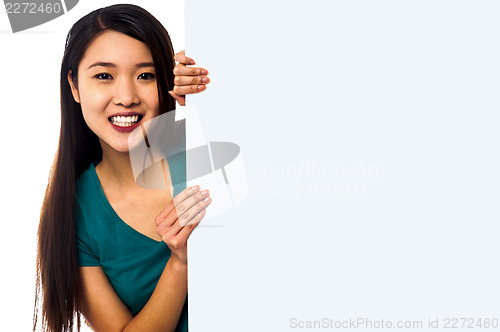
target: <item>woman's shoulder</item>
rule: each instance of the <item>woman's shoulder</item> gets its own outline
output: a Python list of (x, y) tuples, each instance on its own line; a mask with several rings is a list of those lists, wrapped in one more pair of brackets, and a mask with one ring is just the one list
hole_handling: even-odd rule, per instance
[(102, 221), (108, 219), (110, 213), (109, 208), (106, 203), (107, 202), (94, 167), (99, 163), (93, 162), (88, 167), (76, 180), (75, 193), (75, 205), (76, 221), (78, 225), (84, 223), (87, 228), (97, 225), (101, 227), (108, 225)]
[(95, 168), (98, 162), (92, 162), (82, 174), (77, 178), (75, 188), (75, 196), (77, 203), (82, 203), (89, 200), (93, 200), (98, 197), (99, 187), (99, 181), (96, 173)]

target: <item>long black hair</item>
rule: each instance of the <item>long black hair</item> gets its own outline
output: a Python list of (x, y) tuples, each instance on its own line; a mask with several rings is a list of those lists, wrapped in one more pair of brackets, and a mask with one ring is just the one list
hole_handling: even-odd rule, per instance
[(98, 9), (88, 14), (73, 25), (67, 36), (60, 77), (61, 111), (61, 125), (58, 149), (49, 179), (41, 212), (38, 234), (38, 244), (36, 294), (33, 331), (36, 329), (40, 301), (42, 313), (42, 331), (73, 331), (75, 327), (80, 330), (78, 264), (76, 247), (74, 214), (75, 196), (75, 180), (88, 167), (91, 162), (102, 158), (102, 150), (98, 138), (89, 128), (83, 118), (81, 107), (73, 98), (67, 76), (70, 72), (73, 83), (77, 86), (78, 76), (78, 67), (90, 43), (103, 32), (112, 30), (125, 34), (145, 43), (150, 50), (154, 63), (159, 97), (160, 113), (164, 113), (175, 109), (175, 101), (167, 92), (173, 89), (174, 83), (173, 69), (175, 64), (173, 49), (168, 33), (160, 22), (143, 8), (134, 5), (122, 4)]

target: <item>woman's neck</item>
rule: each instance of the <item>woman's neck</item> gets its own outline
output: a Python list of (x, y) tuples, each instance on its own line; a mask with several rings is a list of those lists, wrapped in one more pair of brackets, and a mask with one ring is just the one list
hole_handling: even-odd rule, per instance
[[(103, 154), (102, 160), (96, 167), (96, 172), (103, 188), (109, 190), (113, 190), (126, 191), (130, 193), (142, 193), (145, 189), (136, 184), (130, 160), (130, 156), (128, 152), (118, 152), (105, 143), (101, 141), (101, 145)], [(165, 185), (168, 200), (172, 199), (174, 190), (170, 174), (170, 169), (168, 163), (162, 160), (161, 163), (163, 170), (161, 178)]]
[(129, 189), (138, 188), (138, 187), (135, 181), (128, 152), (119, 152), (113, 149), (105, 143), (101, 142), (102, 151), (103, 153), (101, 162), (96, 167), (96, 171), (101, 181), (115, 184), (120, 187), (125, 187)]

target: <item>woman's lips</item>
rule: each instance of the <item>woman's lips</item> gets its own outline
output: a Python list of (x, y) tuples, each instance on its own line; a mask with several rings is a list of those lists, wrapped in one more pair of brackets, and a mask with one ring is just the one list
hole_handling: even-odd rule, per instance
[(139, 120), (136, 124), (128, 126), (124, 126), (124, 127), (117, 125), (116, 125), (111, 122), (110, 123), (113, 128), (114, 129), (120, 132), (131, 132), (136, 128), (139, 126), (141, 121)]
[(117, 114), (108, 118), (111, 125), (114, 129), (120, 132), (130, 132), (139, 126), (143, 116), (139, 114), (134, 114), (128, 113), (130, 114)]

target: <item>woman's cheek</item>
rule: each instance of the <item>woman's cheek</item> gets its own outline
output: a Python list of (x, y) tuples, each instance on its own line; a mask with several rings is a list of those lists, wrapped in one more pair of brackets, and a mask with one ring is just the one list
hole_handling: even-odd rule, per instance
[(107, 100), (110, 99), (107, 94), (100, 89), (88, 89), (81, 92), (80, 96), (82, 108), (83, 111), (87, 113), (101, 113), (105, 112), (106, 107), (108, 103)]

